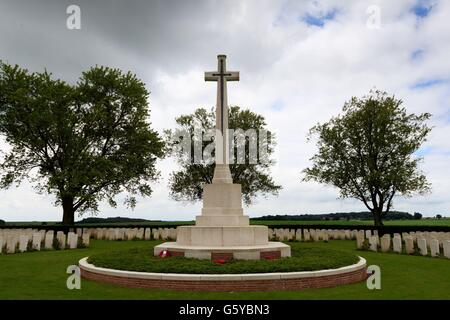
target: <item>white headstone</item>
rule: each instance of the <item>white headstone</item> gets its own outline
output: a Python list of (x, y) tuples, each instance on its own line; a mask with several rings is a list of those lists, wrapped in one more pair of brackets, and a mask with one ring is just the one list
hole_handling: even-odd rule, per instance
[(318, 240), (319, 242), (319, 237), (318, 230), (312, 229), (310, 229), (310, 232), (312, 240), (317, 242)]
[(274, 234), (273, 229), (269, 228), (268, 228), (268, 235), (269, 241), (270, 241), (274, 239)]
[(443, 242), (443, 249), (444, 255), (445, 257), (450, 259), (450, 240), (446, 240), (444, 241)]
[(176, 240), (177, 238), (177, 228), (170, 228), (169, 233), (170, 233), (169, 236), (171, 240)]
[(4, 253), (3, 252), (4, 240), (3, 235), (0, 235), (0, 254)]
[(39, 251), (41, 247), (42, 238), (41, 237), (41, 233), (39, 232), (35, 233), (33, 233), (32, 238), (32, 249), (35, 250)]
[(70, 232), (68, 234), (68, 239), (67, 241), (70, 249), (76, 249), (77, 247), (78, 241), (78, 237), (76, 233)]
[(310, 233), (308, 229), (304, 229), (303, 231), (304, 241), (309, 241), (311, 240)]
[(58, 248), (62, 250), (64, 250), (66, 246), (66, 236), (63, 231), (58, 231), (56, 237), (58, 241)]
[(386, 252), (390, 251), (391, 245), (391, 236), (388, 234), (386, 234), (381, 237), (381, 250), (382, 252)]
[(432, 257), (438, 257), (440, 255), (439, 242), (436, 238), (432, 238), (430, 241), (430, 253)]
[(328, 234), (327, 232), (323, 232), (322, 235), (322, 239), (324, 242), (328, 242), (329, 240)]
[(290, 229), (290, 240), (294, 241), (296, 236), (295, 231), (295, 229)]
[(85, 247), (89, 247), (90, 240), (90, 236), (89, 233), (83, 233), (82, 238), (82, 242)]
[(369, 239), (370, 250), (376, 252), (378, 248), (378, 236), (370, 236)]
[[(153, 239), (158, 240), (160, 239), (159, 229), (155, 228), (153, 228), (152, 231)], [(275, 236), (277, 236), (276, 229), (274, 231)]]
[(119, 228), (112, 228), (111, 231), (112, 237), (113, 239), (111, 240), (120, 240), (121, 232), (120, 233), (121, 229)]
[(52, 249), (53, 247), (53, 245), (54, 231), (50, 230), (51, 231), (47, 231), (45, 235), (45, 239), (44, 243), (45, 249)]
[(424, 256), (428, 254), (427, 245), (426, 239), (424, 238), (420, 238), (416, 240), (418, 241), (417, 242), (420, 254)]
[(137, 239), (142, 240), (144, 239), (144, 235), (145, 229), (143, 228), (139, 228), (136, 235)]
[(116, 240), (115, 237), (115, 229), (113, 228), (108, 228), (106, 231), (105, 236), (105, 240)]
[(365, 236), (368, 240), (369, 238), (372, 234), (371, 235), (371, 230), (366, 230), (365, 232)]
[(393, 251), (398, 253), (402, 253), (402, 240), (400, 235), (398, 234), (394, 234), (393, 241)]
[(7, 235), (6, 244), (6, 252), (9, 253), (15, 253), (16, 251), (17, 243), (18, 245), (19, 240), (18, 236), (16, 234), (12, 234), (8, 236)]
[(356, 235), (356, 239), (357, 249), (363, 249), (365, 239), (364, 232), (358, 232)]
[(146, 240), (150, 240), (151, 236), (151, 229), (149, 228), (145, 228), (144, 235), (144, 239)]
[[(278, 238), (282, 241), (286, 241), (284, 229), (280, 228), (277, 229), (277, 234)], [(164, 239), (164, 235), (162, 232), (161, 235), (162, 239)]]
[(350, 230), (345, 230), (344, 232), (344, 236), (346, 240), (350, 240), (351, 238), (351, 234)]
[(405, 249), (407, 254), (413, 254), (414, 252), (414, 242), (412, 237), (410, 236), (406, 236), (405, 238), (404, 236), (405, 245)]
[(302, 241), (302, 231), (301, 229), (297, 229), (296, 232), (296, 233), (295, 237), (296, 241)]
[(28, 243), (29, 239), (28, 235), (20, 235), (19, 238), (19, 252), (23, 252), (27, 251)]

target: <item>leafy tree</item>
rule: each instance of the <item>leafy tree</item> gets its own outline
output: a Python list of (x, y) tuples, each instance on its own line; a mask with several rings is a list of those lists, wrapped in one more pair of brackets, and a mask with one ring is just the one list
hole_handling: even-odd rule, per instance
[[(274, 160), (269, 157), (273, 154), (275, 143), (275, 136), (267, 130), (264, 117), (248, 110), (244, 110), (237, 106), (229, 107), (229, 128), (234, 130), (241, 129), (245, 131), (251, 129), (267, 131), (269, 137), (266, 142), (257, 137), (255, 142), (252, 137), (248, 137), (244, 140), (234, 136), (235, 149), (245, 146), (245, 162), (240, 164), (236, 161), (230, 164), (230, 170), (234, 183), (241, 184), (244, 204), (251, 204), (254, 198), (259, 194), (265, 196), (269, 194), (277, 195), (281, 187), (275, 184), (270, 174), (270, 167), (274, 164)], [(210, 159), (203, 158), (196, 162), (194, 148), (196, 142), (191, 143), (191, 150), (190, 154), (176, 147), (180, 143), (170, 139), (179, 132), (188, 132), (189, 138), (193, 141), (200, 141), (202, 152), (212, 143), (206, 139), (199, 140), (194, 131), (197, 127), (202, 129), (203, 134), (215, 127), (215, 113), (212, 108), (209, 112), (203, 108), (197, 108), (193, 114), (185, 115), (176, 118), (177, 130), (165, 130), (166, 138), (170, 141), (168, 144), (172, 154), (181, 166), (181, 170), (172, 172), (169, 183), (171, 195), (175, 200), (194, 201), (202, 199), (204, 185), (212, 182), (214, 171), (214, 158)], [(258, 161), (256, 165), (250, 162), (249, 144), (254, 142), (263, 145), (267, 153), (266, 161)], [(238, 156), (237, 150), (234, 158)], [(215, 152), (211, 152), (212, 158)]]
[(441, 214), (437, 214), (436, 217), (436, 219), (442, 219), (442, 215)]
[(381, 226), (383, 218), (389, 213), (393, 206), (394, 195), (410, 196), (415, 193), (422, 194), (429, 191), (430, 187), (425, 177), (417, 167), (421, 158), (414, 155), (426, 138), (431, 129), (424, 123), (432, 115), (425, 113), (419, 115), (408, 114), (402, 105), (402, 101), (376, 89), (368, 95), (361, 98), (354, 97), (344, 105), (342, 114), (323, 124), (318, 124), (311, 129), (309, 139), (314, 135), (318, 136), (318, 153), (311, 158), (313, 165), (305, 170), (305, 181), (312, 180), (338, 187), (342, 198), (352, 197), (361, 200), (368, 209), (372, 212), (375, 225)]
[(419, 220), (422, 219), (423, 215), (421, 213), (417, 212), (414, 213), (414, 218), (415, 220)]
[(71, 85), (61, 80), (56, 80), (46, 71), (42, 73), (31, 73), (21, 67), (0, 63), (0, 132), (12, 148), (5, 154), (2, 164), (1, 188), (6, 188), (15, 182), (20, 183), (25, 177), (34, 182), (39, 192), (45, 192), (56, 195), (55, 205), (63, 205), (63, 224), (73, 224), (75, 212), (98, 211), (98, 201), (106, 199), (111, 206), (116, 206), (115, 196), (121, 192), (126, 192), (125, 203), (133, 208), (136, 203), (135, 195), (150, 196), (152, 191), (149, 182), (156, 179), (158, 175), (155, 165), (157, 158), (162, 157), (164, 144), (158, 134), (150, 128), (147, 119), (149, 112), (147, 103), (148, 93), (143, 83), (129, 72), (125, 74), (119, 70), (105, 67), (95, 67), (83, 73), (77, 84)]

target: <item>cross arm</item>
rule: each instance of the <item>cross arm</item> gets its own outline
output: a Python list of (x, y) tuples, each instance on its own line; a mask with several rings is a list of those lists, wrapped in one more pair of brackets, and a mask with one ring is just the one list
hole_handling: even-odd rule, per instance
[(229, 81), (239, 81), (240, 78), (239, 73), (240, 72), (236, 72), (228, 71), (226, 76), (226, 80)]
[(205, 72), (205, 81), (218, 81), (219, 77), (220, 76), (214, 75), (218, 72)]

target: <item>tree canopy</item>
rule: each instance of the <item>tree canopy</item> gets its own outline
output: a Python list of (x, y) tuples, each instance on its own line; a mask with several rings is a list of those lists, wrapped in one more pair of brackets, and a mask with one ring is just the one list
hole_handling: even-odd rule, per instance
[[(235, 130), (240, 129), (244, 132), (250, 129), (260, 132), (267, 131), (269, 139), (264, 140), (259, 136), (248, 136), (243, 139), (239, 139), (239, 135), (234, 136), (235, 150), (241, 147), (245, 147), (244, 162), (235, 161), (230, 164), (230, 170), (234, 183), (241, 184), (244, 203), (249, 204), (259, 195), (266, 196), (270, 194), (277, 195), (281, 187), (275, 183), (270, 174), (270, 168), (275, 163), (271, 156), (274, 152), (275, 140), (275, 135), (268, 130), (264, 117), (246, 109), (242, 109), (237, 106), (231, 106), (229, 110), (229, 128)], [(202, 158), (200, 162), (195, 160), (195, 142), (191, 144), (192, 152), (187, 153), (180, 149), (175, 147), (179, 142), (170, 139), (178, 132), (188, 132), (189, 139), (193, 141), (201, 139), (193, 132), (199, 128), (204, 133), (215, 127), (215, 113), (213, 109), (197, 108), (193, 114), (183, 115), (176, 119), (177, 129), (165, 131), (171, 153), (181, 166), (181, 170), (171, 173), (169, 184), (171, 195), (175, 200), (194, 201), (202, 199), (204, 184), (212, 182), (214, 171), (214, 159)], [(254, 163), (250, 161), (252, 156), (249, 150), (249, 145), (254, 142), (262, 146), (266, 153), (264, 161), (258, 161)], [(201, 152), (205, 151), (212, 142), (206, 139), (201, 141)], [(239, 155), (237, 150), (234, 155), (236, 160)], [(261, 160), (262, 154), (258, 152), (258, 159)], [(214, 157), (214, 151), (210, 154)]]
[(45, 192), (56, 195), (56, 205), (63, 205), (63, 223), (74, 223), (74, 212), (97, 211), (99, 201), (106, 199), (111, 206), (116, 206), (115, 196), (122, 192), (126, 193), (125, 203), (133, 208), (136, 203), (135, 195), (149, 196), (152, 191), (149, 183), (159, 177), (154, 163), (164, 154), (164, 144), (157, 132), (151, 129), (147, 119), (149, 115), (147, 100), (149, 93), (142, 82), (132, 73), (123, 73), (119, 70), (105, 67), (94, 67), (83, 73), (78, 82), (74, 86), (53, 77), (46, 71), (41, 73), (28, 71), (19, 67), (0, 63), (0, 132), (11, 147), (5, 154), (1, 167), (1, 187), (6, 188), (15, 182), (19, 183), (25, 178), (30, 179), (40, 192)]
[(304, 170), (305, 175), (304, 180), (312, 180), (339, 188), (341, 197), (345, 198), (350, 197), (358, 199), (373, 213), (375, 225), (382, 225), (382, 219), (389, 213), (393, 206), (394, 195), (410, 196), (415, 193), (422, 194), (430, 190), (430, 186), (417, 164), (422, 160), (416, 153), (426, 138), (431, 129), (425, 122), (432, 116), (428, 113), (418, 114), (408, 114), (402, 101), (379, 90), (372, 90), (369, 94), (361, 98), (352, 97), (343, 107), (343, 114), (335, 117), (323, 124), (318, 124), (311, 129), (309, 138), (314, 136), (318, 137), (317, 143), (318, 151), (312, 158), (312, 166)]

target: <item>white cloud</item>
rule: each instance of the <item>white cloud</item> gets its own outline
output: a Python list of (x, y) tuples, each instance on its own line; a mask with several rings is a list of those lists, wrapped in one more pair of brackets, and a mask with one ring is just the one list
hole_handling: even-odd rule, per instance
[[(340, 112), (343, 103), (351, 97), (363, 95), (375, 85), (403, 99), (410, 113), (431, 112), (434, 116), (430, 123), (436, 127), (430, 137), (423, 167), (433, 185), (433, 193), (427, 196), (396, 200), (396, 209), (433, 215), (437, 213), (449, 214), (450, 199), (446, 195), (450, 187), (450, 112), (450, 89), (448, 83), (417, 89), (411, 89), (417, 82), (438, 79), (450, 79), (450, 23), (450, 2), (437, 0), (427, 16), (419, 19), (411, 10), (417, 1), (332, 1), (292, 1), (236, 1), (199, 3), (198, 8), (184, 7), (174, 10), (159, 7), (154, 10), (143, 5), (121, 9), (122, 25), (112, 25), (115, 12), (107, 8), (112, 20), (106, 23), (98, 10), (84, 9), (87, 17), (97, 17), (75, 38), (83, 44), (69, 50), (66, 45), (75, 37), (60, 30), (53, 23), (29, 20), (28, 29), (9, 24), (9, 35), (1, 35), (0, 57), (39, 69), (46, 65), (57, 74), (75, 79), (82, 70), (97, 62), (132, 70), (145, 80), (150, 90), (151, 121), (158, 130), (173, 126), (175, 116), (191, 112), (197, 107), (215, 105), (215, 85), (203, 82), (203, 72), (216, 67), (216, 53), (228, 54), (228, 68), (241, 71), (241, 81), (229, 85), (229, 103), (247, 107), (264, 115), (270, 127), (277, 132), (279, 145), (278, 164), (274, 169), (275, 180), (284, 187), (279, 196), (260, 200), (246, 211), (251, 215), (364, 210), (362, 203), (351, 200), (337, 200), (338, 190), (316, 184), (301, 182), (299, 174), (315, 151), (315, 145), (306, 143), (306, 133), (311, 126)], [(102, 205), (101, 216), (136, 216), (152, 219), (193, 219), (200, 211), (200, 204), (186, 206), (168, 199), (167, 177), (175, 167), (173, 160), (165, 159), (159, 166), (163, 174), (161, 182), (154, 185), (153, 197), (139, 201), (134, 213), (121, 206), (116, 210)], [(51, 206), (51, 198), (37, 195), (26, 185), (18, 189), (1, 192), (0, 218), (9, 220), (60, 219), (59, 209)], [(366, 27), (368, 5), (378, 5), (381, 10), (381, 28), (375, 31)], [(306, 14), (322, 16), (331, 10), (336, 10), (335, 17), (324, 22), (322, 27), (308, 26), (301, 18)], [(29, 35), (36, 24), (47, 30), (41, 41), (29, 41)], [(60, 39), (65, 44), (56, 56), (54, 39)], [(25, 13), (16, 11), (9, 14), (17, 20), (25, 19)], [(419, 58), (413, 60), (413, 52), (421, 50)], [(21, 51), (17, 56), (7, 46)], [(127, 10), (138, 11), (135, 15), (127, 14)], [(38, 48), (40, 53), (38, 57), (33, 56)]]

